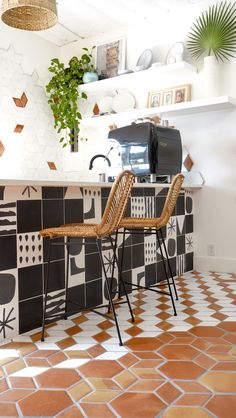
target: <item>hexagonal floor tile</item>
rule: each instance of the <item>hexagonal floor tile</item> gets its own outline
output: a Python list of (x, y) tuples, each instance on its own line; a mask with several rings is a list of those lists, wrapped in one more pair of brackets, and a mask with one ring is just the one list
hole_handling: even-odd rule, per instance
[(192, 362), (188, 361), (169, 361), (159, 368), (159, 370), (167, 376), (174, 379), (190, 380), (195, 379), (201, 376), (205, 371), (204, 369)]
[(179, 344), (179, 345), (172, 344), (164, 347), (159, 350), (159, 353), (168, 359), (174, 359), (172, 360), (179, 359), (186, 360), (190, 360), (197, 356), (200, 352), (198, 351), (189, 345), (183, 345)]
[(198, 337), (218, 337), (222, 336), (225, 332), (217, 327), (209, 326), (197, 326), (193, 328), (188, 331)]
[(222, 418), (235, 418), (236, 402), (236, 396), (234, 395), (214, 395), (206, 405), (205, 407), (212, 413), (216, 416)]
[(127, 346), (131, 349), (135, 351), (150, 351), (158, 349), (161, 345), (162, 345), (158, 339), (154, 338), (135, 337), (127, 341), (125, 344)]
[(223, 371), (215, 371), (211, 372), (208, 372), (200, 379), (202, 383), (211, 388), (213, 391), (218, 392), (225, 392), (232, 393), (232, 392), (236, 393), (236, 374), (231, 372)]
[(111, 378), (121, 372), (123, 369), (116, 361), (104, 360), (93, 360), (81, 366), (79, 369), (86, 377), (94, 377), (107, 378)]
[(119, 415), (123, 418), (148, 418), (146, 417), (152, 418), (156, 417), (166, 406), (160, 399), (153, 394), (148, 393), (144, 394), (138, 393), (132, 393), (126, 392), (128, 393), (124, 393), (113, 401), (111, 403), (112, 406)]
[(49, 390), (51, 391), (44, 390), (40, 390), (27, 397), (20, 401), (19, 400), (19, 405), (23, 415), (26, 416), (32, 416), (36, 417), (45, 416), (52, 417), (56, 415), (63, 410), (71, 405), (72, 405), (72, 401), (65, 391), (61, 391), (57, 390), (58, 391)]
[(43, 373), (35, 378), (39, 386), (39, 387), (48, 388), (67, 388), (71, 386), (77, 382), (81, 379), (77, 372), (76, 371), (69, 369), (54, 369), (52, 368)]

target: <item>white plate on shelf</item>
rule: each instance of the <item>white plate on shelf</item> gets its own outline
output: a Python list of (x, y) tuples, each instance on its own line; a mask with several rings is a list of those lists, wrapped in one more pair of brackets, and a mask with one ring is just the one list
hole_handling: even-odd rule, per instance
[[(140, 71), (141, 70), (145, 70), (147, 69), (151, 66), (152, 60), (152, 51), (150, 49), (146, 49), (140, 56), (136, 64), (136, 67), (134, 68), (141, 67)], [(135, 70), (138, 71), (140, 70)]]
[(105, 96), (99, 100), (98, 101), (98, 108), (99, 106), (100, 113), (107, 113), (112, 111), (112, 105), (113, 97), (109, 96)]
[(133, 95), (128, 92), (123, 92), (119, 93), (113, 98), (112, 103), (112, 109), (117, 113), (126, 111), (131, 110), (135, 107), (135, 99)]

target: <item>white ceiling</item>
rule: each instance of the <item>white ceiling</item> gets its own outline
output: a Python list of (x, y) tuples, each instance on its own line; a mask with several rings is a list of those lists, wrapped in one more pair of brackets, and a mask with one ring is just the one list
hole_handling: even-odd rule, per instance
[(82, 38), (87, 38), (103, 34), (103, 33), (118, 30), (123, 27), (138, 23), (161, 13), (174, 13), (178, 8), (178, 11), (183, 10), (183, 13), (187, 12), (196, 3), (200, 3), (207, 6), (212, 0), (57, 0), (58, 16), (58, 24), (52, 28), (38, 33), (42, 37), (59, 46), (74, 42)]

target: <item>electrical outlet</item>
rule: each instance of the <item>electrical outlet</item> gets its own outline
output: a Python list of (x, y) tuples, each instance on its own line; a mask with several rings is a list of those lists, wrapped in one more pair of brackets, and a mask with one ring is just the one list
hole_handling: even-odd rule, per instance
[(212, 244), (208, 244), (207, 247), (207, 252), (208, 256), (215, 256), (215, 246)]

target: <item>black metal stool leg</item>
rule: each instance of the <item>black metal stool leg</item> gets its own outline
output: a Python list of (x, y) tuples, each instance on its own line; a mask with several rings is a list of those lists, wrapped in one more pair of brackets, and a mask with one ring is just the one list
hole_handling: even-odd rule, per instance
[(163, 265), (166, 277), (168, 287), (174, 312), (174, 316), (178, 315), (177, 314), (175, 306), (174, 300), (170, 283), (168, 275), (166, 268), (165, 261), (163, 253), (161, 246), (161, 243), (159, 237), (157, 229), (156, 231), (156, 235), (158, 242), (160, 250), (163, 263)]
[(123, 288), (128, 305), (130, 313), (132, 320), (132, 322), (136, 322), (135, 321), (132, 310), (128, 295), (125, 284), (122, 277), (122, 271), (119, 265), (119, 264), (116, 253), (116, 248), (113, 244), (111, 236), (110, 235), (110, 240), (113, 250), (113, 252), (117, 266), (119, 275), (119, 283), (121, 283)]
[[(123, 228), (123, 232), (122, 237), (123, 235), (122, 246), (121, 255), (120, 266), (120, 270), (122, 273), (123, 269), (123, 265), (124, 255), (125, 244), (125, 240), (126, 228)], [(120, 285), (119, 288), (119, 297), (121, 296), (120, 291)], [(117, 232), (118, 234), (118, 231)]]
[[(111, 275), (110, 288), (110, 292), (112, 296), (113, 282), (115, 266), (115, 263), (114, 250), (113, 253), (113, 257), (112, 268)], [(116, 231), (115, 238), (115, 248), (117, 248), (118, 231)], [(108, 305), (108, 313), (110, 313), (111, 312), (110, 305)], [(119, 282), (118, 284), (118, 290), (119, 288)], [(119, 292), (119, 296), (120, 298), (120, 294)], [(113, 248), (112, 249), (113, 251)]]
[(50, 270), (51, 252), (51, 239), (49, 239), (48, 257), (46, 273), (44, 277), (44, 296), (43, 311), (42, 324), (42, 328), (41, 341), (43, 342), (45, 338), (45, 324), (46, 314), (47, 302), (48, 290), (48, 286)]
[[(104, 263), (102, 252), (102, 250), (99, 245), (99, 241), (98, 240), (96, 241), (99, 254), (103, 271), (104, 272), (105, 280), (106, 285), (108, 294), (109, 303), (111, 307), (114, 317), (116, 327), (119, 340), (119, 344), (122, 346), (123, 344), (120, 332), (116, 314), (115, 309), (110, 291), (108, 280)], [(101, 240), (100, 241), (101, 243)]]
[(178, 300), (178, 295), (176, 287), (175, 282), (172, 271), (170, 264), (169, 256), (168, 255), (166, 246), (162, 231), (160, 228), (160, 233), (161, 237), (164, 247), (166, 257), (169, 271), (172, 281), (172, 282), (174, 289), (176, 300)]
[(70, 243), (70, 239), (71, 238), (67, 237), (66, 242), (66, 270), (65, 287), (65, 312), (64, 319), (67, 319), (67, 311), (68, 313), (67, 307), (68, 291), (68, 287), (69, 269), (69, 255)]

